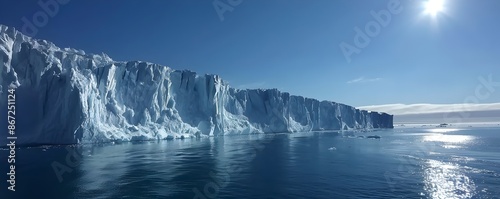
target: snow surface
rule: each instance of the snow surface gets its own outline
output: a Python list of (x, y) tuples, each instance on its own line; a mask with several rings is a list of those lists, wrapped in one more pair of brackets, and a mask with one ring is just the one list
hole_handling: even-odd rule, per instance
[[(18, 143), (33, 144), (62, 144), (116, 141), (146, 140), (211, 136), (234, 134), (267, 133), (380, 128), (392, 128), (393, 116), (383, 113), (362, 111), (346, 105), (328, 101), (321, 101), (294, 95), (274, 89), (239, 90), (231, 87), (217, 75), (201, 75), (185, 70), (174, 70), (168, 67), (142, 61), (118, 62), (105, 55), (88, 54), (80, 50), (60, 48), (48, 41), (32, 39), (12, 28), (0, 24), (0, 72), (1, 88), (0, 111), (7, 114), (7, 88), (16, 87), (16, 125)], [(7, 122), (1, 121), (0, 129), (6, 129)], [(7, 143), (6, 136), (0, 136), (0, 143)]]

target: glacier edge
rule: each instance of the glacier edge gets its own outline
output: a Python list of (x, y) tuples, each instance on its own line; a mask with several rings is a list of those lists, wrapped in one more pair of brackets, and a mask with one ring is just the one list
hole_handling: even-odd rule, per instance
[[(0, 111), (7, 113), (7, 88), (16, 87), (16, 129), (19, 143), (30, 144), (65, 144), (97, 142), (163, 139), (187, 137), (198, 137), (237, 134), (334, 130), (353, 129), (393, 128), (393, 116), (388, 114), (359, 110), (347, 105), (297, 96), (274, 89), (253, 89), (241, 90), (230, 87), (219, 75), (200, 75), (188, 70), (174, 70), (168, 67), (146, 62), (136, 61), (124, 62), (114, 61), (106, 55), (87, 54), (83, 51), (68, 48), (62, 49), (50, 42), (31, 38), (10, 27), (0, 25), (0, 88), (2, 95)], [(7, 143), (5, 136), (0, 136), (0, 144)], [(0, 128), (7, 129), (7, 123), (2, 121)]]

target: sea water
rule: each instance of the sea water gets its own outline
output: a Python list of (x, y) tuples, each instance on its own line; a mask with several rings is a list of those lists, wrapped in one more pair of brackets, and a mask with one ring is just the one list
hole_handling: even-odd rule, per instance
[[(9, 168), (2, 163), (0, 198), (194, 198), (319, 198), (323, 199), (340, 198), (499, 198), (500, 194), (500, 128), (495, 126), (485, 127), (454, 127), (415, 126), (373, 131), (314, 132), (256, 135), (241, 135), (193, 139), (119, 143), (108, 143), (97, 145), (71, 146), (48, 146), (26, 147), (16, 150), (16, 192), (8, 190), (7, 175)], [(0, 160), (7, 161), (8, 150), (1, 149)], [(381, 138), (367, 138), (375, 135)]]

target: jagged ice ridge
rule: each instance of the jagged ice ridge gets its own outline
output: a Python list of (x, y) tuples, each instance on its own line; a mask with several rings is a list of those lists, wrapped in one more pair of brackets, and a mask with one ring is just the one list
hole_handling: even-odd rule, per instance
[[(232, 88), (217, 75), (199, 75), (194, 72), (185, 70), (174, 70), (168, 67), (146, 62), (137, 61), (123, 62), (114, 61), (106, 55), (87, 54), (83, 51), (66, 48), (62, 49), (47, 41), (33, 39), (12, 28), (0, 24), (0, 92), (2, 92), (0, 102), (2, 113), (7, 113), (7, 88), (16, 87), (16, 126), (18, 142), (29, 144), (58, 144), (163, 139), (187, 137), (197, 137), (238, 134), (289, 132), (382, 128), (392, 128), (393, 116), (383, 113), (363, 111), (347, 105), (297, 96), (274, 89), (253, 89), (241, 90)], [(7, 143), (5, 136), (0, 136), (0, 143)], [(0, 128), (7, 129), (6, 122), (2, 121)]]

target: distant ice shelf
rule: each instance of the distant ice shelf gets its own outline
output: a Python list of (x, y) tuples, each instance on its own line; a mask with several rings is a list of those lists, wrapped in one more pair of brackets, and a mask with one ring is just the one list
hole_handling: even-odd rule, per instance
[[(238, 134), (289, 132), (383, 128), (393, 128), (393, 116), (383, 113), (363, 111), (347, 105), (297, 96), (274, 89), (239, 90), (231, 87), (217, 75), (201, 75), (185, 70), (174, 70), (168, 67), (142, 61), (118, 62), (105, 55), (88, 54), (81, 50), (57, 47), (51, 42), (31, 38), (12, 28), (0, 24), (0, 66), (1, 94), (0, 105), (1, 113), (7, 113), (7, 88), (16, 88), (16, 133), (20, 144), (57, 144), (90, 143), (113, 141), (151, 140), (160, 139), (198, 137)], [(7, 129), (7, 121), (1, 121), (0, 129)], [(6, 136), (0, 136), (0, 144), (7, 143)]]

